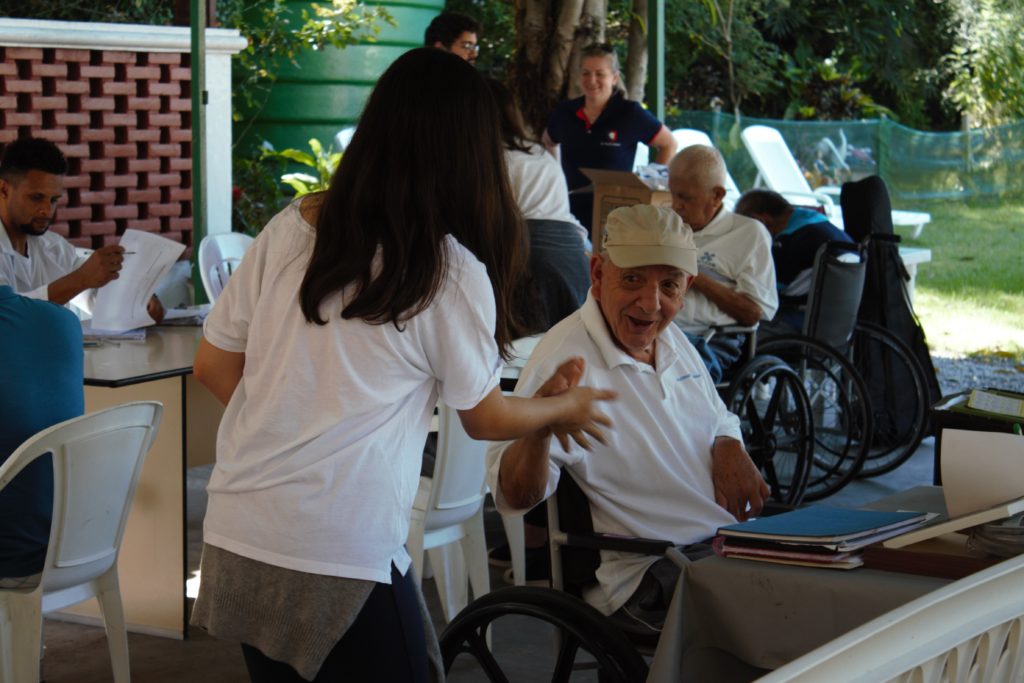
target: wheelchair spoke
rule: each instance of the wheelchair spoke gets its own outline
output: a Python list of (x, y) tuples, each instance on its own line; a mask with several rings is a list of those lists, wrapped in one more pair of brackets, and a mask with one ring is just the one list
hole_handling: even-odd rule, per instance
[(761, 417), (758, 413), (752, 390), (748, 394), (745, 401), (745, 415), (749, 421), (752, 434), (759, 439), (763, 438), (766, 433), (766, 429), (762, 421)]
[(486, 674), (490, 683), (509, 683), (509, 679), (505, 675), (487, 644), (485, 635), (490, 624), (488, 624), (474, 630), (467, 638), (465, 651), (472, 655), (477, 661)]
[(563, 631), (561, 635), (561, 642), (558, 653), (554, 671), (552, 677), (552, 683), (560, 683), (568, 681), (573, 671), (573, 666), (580, 647), (580, 643), (578, 639), (571, 635)]

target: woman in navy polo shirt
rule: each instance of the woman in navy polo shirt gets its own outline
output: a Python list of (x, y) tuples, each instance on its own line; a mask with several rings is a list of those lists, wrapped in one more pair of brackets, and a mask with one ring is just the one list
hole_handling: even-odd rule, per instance
[(553, 153), (556, 146), (561, 146), (561, 161), (570, 193), (570, 209), (589, 232), (592, 228), (593, 194), (588, 192), (572, 193), (578, 189), (588, 186), (591, 181), (578, 169), (593, 168), (629, 171), (633, 169), (637, 143), (643, 143), (658, 149), (652, 160), (666, 165), (675, 151), (675, 142), (669, 130), (637, 102), (625, 99), (620, 79), (618, 58), (613, 48), (606, 44), (595, 44), (582, 50), (580, 83), (584, 96), (561, 102), (553, 112), (543, 136), (544, 143)]

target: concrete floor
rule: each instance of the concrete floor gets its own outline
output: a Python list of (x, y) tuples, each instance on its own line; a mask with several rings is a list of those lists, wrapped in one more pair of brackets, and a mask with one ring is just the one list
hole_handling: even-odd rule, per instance
[[(192, 629), (188, 640), (177, 641), (129, 633), (132, 679), (136, 683), (173, 683), (197, 681), (223, 683), (248, 681), (238, 645), (212, 639), (199, 629)], [(112, 678), (105, 636), (101, 628), (67, 623), (46, 619), (44, 631), (45, 643), (44, 676), (47, 683), (106, 683)], [(549, 679), (541, 675), (552, 656), (551, 634), (540, 625), (521, 620), (511, 620), (495, 632), (498, 655), (502, 662), (513, 662), (512, 680), (529, 682)], [(892, 493), (932, 482), (933, 449), (930, 437), (909, 461), (894, 472), (877, 478), (854, 482), (823, 503), (842, 507), (854, 507)], [(205, 504), (203, 488), (207, 474), (199, 469), (189, 473), (189, 541), (191, 566), (198, 566), (198, 549), (201, 542), (201, 520)], [(443, 626), (433, 581), (424, 581), (424, 592), (439, 632)], [(457, 664), (450, 681), (460, 683), (486, 680), (482, 675)], [(501, 525), (494, 511), (486, 514), (489, 537), (500, 543)], [(492, 590), (505, 585), (498, 570), (492, 570)], [(576, 680), (597, 680), (593, 672), (583, 672)]]

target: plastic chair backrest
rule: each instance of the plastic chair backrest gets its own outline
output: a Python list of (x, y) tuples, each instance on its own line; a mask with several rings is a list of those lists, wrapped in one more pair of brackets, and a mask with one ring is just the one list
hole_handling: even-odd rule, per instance
[[(700, 130), (685, 128), (672, 130), (672, 134), (676, 141), (678, 151), (690, 146), (699, 145), (714, 147), (712, 140), (707, 134)], [(725, 186), (726, 193), (725, 204), (727, 209), (731, 210), (741, 195), (739, 188), (729, 172), (726, 169)]]
[(804, 323), (804, 334), (820, 341), (842, 353), (846, 351), (852, 337), (862, 296), (867, 262), (866, 250), (861, 244), (833, 241), (821, 246), (816, 254), (811, 286)]
[(144, 460), (157, 432), (164, 408), (158, 401), (143, 401), (124, 404), (65, 421), (40, 432), (23, 443), (0, 468), (0, 490), (33, 460), (47, 453), (52, 453), (54, 492), (53, 516), (42, 580), (44, 594), (43, 611), (48, 611), (45, 594), (85, 583), (103, 574), (116, 562), (128, 515)]
[(342, 129), (337, 133), (334, 139), (334, 151), (339, 152), (344, 151), (350, 143), (356, 129), (355, 126), (350, 126)]
[(426, 509), (425, 530), (455, 525), (474, 515), (482, 504), (486, 492), (485, 475), (486, 464), (485, 460), (486, 442), (471, 439), (462, 426), (456, 410), (439, 402), (438, 415), (439, 421), (437, 451), (432, 487)]
[(198, 261), (201, 278), (208, 298), (211, 303), (219, 297), (232, 273), (238, 268), (246, 251), (253, 241), (252, 237), (246, 234), (232, 232), (206, 235), (200, 243)]
[(856, 681), (1019, 681), (1024, 679), (1024, 648), (1020, 634), (1024, 621), (1024, 556), (1017, 556), (937, 589), (880, 616), (792, 661), (759, 679), (759, 683), (805, 682), (852, 683)]
[(759, 172), (759, 178), (767, 188), (783, 194), (787, 192), (812, 195), (812, 189), (800, 169), (787, 144), (778, 130), (767, 126), (755, 125), (745, 128), (741, 133), (741, 138)]
[(641, 143), (637, 143), (633, 167), (634, 172), (646, 166), (650, 163), (650, 148), (645, 144)]

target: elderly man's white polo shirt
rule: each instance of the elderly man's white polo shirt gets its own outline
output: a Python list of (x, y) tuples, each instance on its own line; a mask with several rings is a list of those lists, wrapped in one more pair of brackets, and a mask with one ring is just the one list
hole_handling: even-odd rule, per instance
[[(722, 208), (712, 221), (701, 230), (694, 232), (694, 239), (698, 252), (698, 263), (701, 274), (709, 276), (756, 301), (763, 313), (762, 319), (772, 320), (778, 307), (778, 296), (775, 280), (775, 271), (771, 253), (771, 241), (769, 233), (759, 221), (734, 213)], [(683, 309), (676, 315), (676, 321), (685, 331), (698, 334), (715, 325), (733, 325), (737, 322), (703, 294), (692, 287), (686, 295)]]
[[(736, 522), (730, 514), (715, 503), (711, 471), (711, 447), (716, 436), (740, 437), (739, 423), (721, 401), (698, 354), (675, 325), (668, 326), (657, 338), (655, 367), (631, 358), (613, 342), (597, 302), (590, 294), (581, 309), (553, 327), (538, 344), (524, 368), (515, 394), (529, 397), (567, 358), (582, 357), (587, 364), (581, 384), (618, 391), (618, 399), (602, 406), (613, 421), (606, 446), (596, 443), (589, 453), (574, 443), (567, 454), (552, 438), (550, 472), (545, 498), (556, 490), (561, 465), (568, 467), (590, 501), (595, 531), (599, 532), (671, 540), (678, 544), (689, 544), (712, 536), (719, 526)], [(588, 601), (607, 615), (619, 608), (635, 590), (646, 568), (658, 558), (605, 552), (598, 573), (599, 585), (586, 596)], [(488, 452), (488, 480), (500, 513), (522, 513), (509, 507), (498, 486), (500, 459), (508, 443), (493, 443)]]

